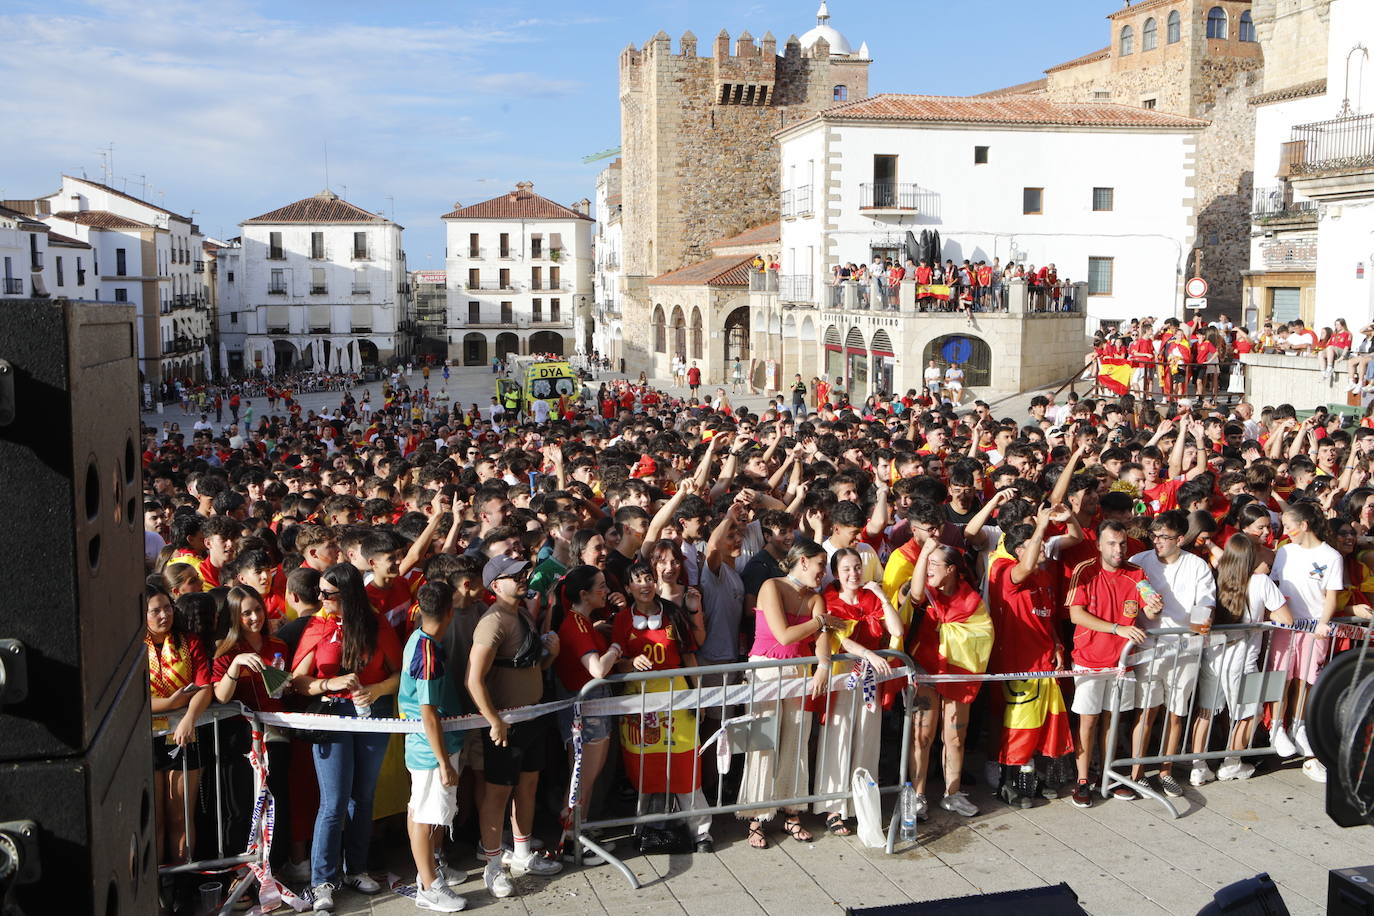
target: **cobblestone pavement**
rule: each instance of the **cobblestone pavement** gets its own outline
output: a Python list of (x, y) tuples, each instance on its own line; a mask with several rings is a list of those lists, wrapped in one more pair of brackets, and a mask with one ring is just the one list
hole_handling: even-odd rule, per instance
[[(762, 852), (748, 847), (741, 822), (717, 817), (715, 855), (625, 855), (644, 886), (635, 891), (609, 866), (569, 871), (552, 879), (516, 878), (517, 895), (498, 901), (485, 892), (474, 860), (454, 862), (470, 867), (472, 877), (459, 889), (471, 908), (494, 913), (565, 914), (789, 914), (839, 914), (845, 909), (1068, 883), (1088, 911), (1095, 914), (1195, 914), (1225, 885), (1267, 871), (1279, 885), (1288, 908), (1294, 915), (1324, 913), (1328, 869), (1374, 862), (1374, 830), (1336, 828), (1323, 814), (1322, 787), (1307, 780), (1294, 762), (1280, 767), (1271, 759), (1254, 779), (1187, 789), (1177, 821), (1153, 801), (1097, 801), (1089, 811), (1075, 808), (1066, 797), (1022, 812), (997, 803), (980, 787), (969, 794), (983, 812), (967, 821), (935, 808), (913, 848), (900, 847), (894, 856), (861, 847), (857, 839), (821, 836), (820, 817), (805, 819), (817, 841), (801, 845), (771, 830), (772, 847)], [(346, 891), (338, 896), (339, 914), (399, 914), (415, 910), (411, 899), (387, 892), (370, 899)], [(388, 857), (397, 875), (413, 880), (405, 849), (398, 845)]]

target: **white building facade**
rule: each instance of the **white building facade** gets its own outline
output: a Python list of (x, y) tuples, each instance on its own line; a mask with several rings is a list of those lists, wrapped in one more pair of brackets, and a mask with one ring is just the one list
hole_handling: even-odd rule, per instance
[(0, 298), (19, 298), (40, 297), (47, 294), (47, 285), (43, 273), (48, 257), (49, 227), (21, 212), (0, 206)]
[[(1332, 327), (1337, 318), (1345, 319), (1353, 332), (1374, 319), (1374, 62), (1367, 49), (1374, 46), (1374, 5), (1359, 0), (1303, 1), (1263, 24), (1260, 37), (1267, 58), (1276, 57), (1273, 69), (1266, 63), (1265, 92), (1256, 98), (1255, 199), (1252, 209), (1251, 268), (1246, 277), (1246, 319), (1249, 326), (1300, 319), (1316, 327)], [(1325, 67), (1314, 77), (1312, 72), (1313, 44), (1324, 40)], [(1286, 58), (1299, 36), (1303, 43), (1303, 57)]]
[(410, 356), (412, 316), (401, 225), (353, 205), (328, 190), (242, 222), (242, 236), (216, 253), (220, 338), (230, 373), (318, 371), (354, 371)]
[(623, 206), (621, 194), (621, 160), (617, 159), (598, 175), (595, 199), (596, 228), (593, 305), (589, 332), (583, 331), (576, 335), (581, 349), (588, 353), (594, 352), (612, 361), (612, 366), (616, 368), (623, 357), (622, 296), (623, 274)]
[(1195, 133), (1205, 121), (1110, 103), (1059, 103), (1037, 98), (969, 98), (881, 95), (836, 107), (777, 133), (781, 148), (782, 225), (779, 288), (782, 301), (830, 306), (832, 269), (840, 263), (869, 263), (876, 254), (906, 260), (908, 239), (930, 229), (941, 234), (941, 260), (1054, 265), (1061, 280), (1088, 281), (1088, 327), (1144, 315), (1166, 316), (1181, 313), (1184, 263), (1193, 240), (1191, 208)]
[(514, 190), (494, 199), (466, 207), (459, 206), (442, 217), (446, 226), (446, 260), (449, 360), (456, 365), (485, 365), (508, 354), (550, 353), (569, 356), (577, 351), (575, 314), (592, 308), (593, 283), (592, 220), (587, 212), (591, 203), (583, 199), (575, 208), (563, 206), (534, 193), (532, 182), (519, 182)]
[[(133, 304), (138, 322), (139, 368), (145, 384), (176, 379), (196, 381), (206, 378), (213, 320), (202, 252), (204, 236), (190, 218), (95, 181), (64, 175), (60, 191), (31, 202), (35, 215), (61, 236), (89, 245), (89, 273), (80, 285), (92, 299)], [(86, 255), (71, 255), (84, 261), (78, 272), (86, 272)], [(64, 253), (64, 288), (67, 257)]]

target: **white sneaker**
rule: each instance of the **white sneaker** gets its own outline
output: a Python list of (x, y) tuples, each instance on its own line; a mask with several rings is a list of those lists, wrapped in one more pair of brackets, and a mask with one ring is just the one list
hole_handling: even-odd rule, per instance
[(314, 912), (321, 913), (332, 911), (334, 907), (333, 893), (336, 888), (332, 883), (326, 882), (311, 888), (311, 897)]
[(952, 795), (945, 796), (941, 802), (941, 808), (964, 817), (972, 817), (978, 813), (977, 807), (972, 804), (964, 792), (957, 792)]
[(442, 861), (436, 863), (435, 869), (436, 883), (450, 888), (460, 886), (467, 881), (468, 876), (466, 870), (454, 868)]
[(1280, 757), (1285, 759), (1297, 755), (1297, 748), (1282, 725), (1276, 725), (1271, 730), (1271, 737), (1273, 746)]
[(528, 856), (522, 859), (512, 854), (508, 857), (508, 862), (511, 873), (515, 876), (530, 875), (545, 877), (555, 875), (562, 871), (563, 866), (561, 862), (555, 859), (547, 857), (537, 852), (532, 851)]
[(1190, 784), (1195, 787), (1200, 787), (1216, 779), (1216, 776), (1204, 761), (1194, 761), (1190, 774)]
[(929, 806), (925, 794), (917, 794), (915, 797), (916, 816), (918, 823), (927, 820), (929, 815)]
[(364, 873), (350, 875), (345, 873), (344, 884), (365, 895), (375, 895), (381, 891), (381, 885), (369, 875)]
[(494, 898), (504, 898), (510, 896), (514, 889), (509, 872), (496, 860), (490, 860), (485, 868), (483, 878), (485, 885)]
[(1306, 760), (1303, 764), (1302, 768), (1304, 775), (1315, 782), (1323, 784), (1327, 783), (1327, 771), (1325, 765), (1314, 757)]
[(1226, 758), (1217, 771), (1217, 778), (1222, 781), (1233, 780), (1242, 780), (1250, 778), (1255, 773), (1255, 764), (1243, 762), (1238, 758)]
[(1299, 754), (1305, 757), (1313, 757), (1314, 753), (1308, 740), (1305, 723), (1296, 726), (1293, 733), (1293, 741), (1297, 748)]
[(454, 893), (451, 889), (436, 878), (435, 882), (427, 889), (420, 887), (417, 882), (415, 901), (418, 908), (449, 913), (462, 911), (467, 905), (466, 899)]

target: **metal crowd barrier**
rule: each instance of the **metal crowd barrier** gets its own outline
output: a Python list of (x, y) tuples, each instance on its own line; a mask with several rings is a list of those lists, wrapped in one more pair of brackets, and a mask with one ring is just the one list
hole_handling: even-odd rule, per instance
[[(621, 674), (588, 681), (573, 703), (574, 764), (569, 795), (575, 841), (616, 867), (634, 889), (640, 887), (636, 874), (587, 832), (773, 809), (792, 808), (852, 798), (853, 728), (869, 703), (877, 703), (881, 682), (849, 664), (859, 661), (854, 655), (834, 655), (829, 690), (818, 700), (824, 715), (813, 774), (807, 766), (812, 725), (803, 704), (817, 657), (758, 661)], [(629, 717), (628, 731), (646, 745), (651, 734), (667, 748), (662, 793), (643, 792), (646, 753), (639, 753), (639, 773), (626, 773), (636, 785), (636, 815), (584, 820), (579, 798), (592, 787), (581, 785), (581, 732), (587, 716)], [(772, 751), (772, 766), (792, 778), (768, 780), (770, 790), (784, 785), (793, 791), (767, 791), (768, 797), (727, 803), (724, 786), (736, 753), (757, 754)], [(682, 728), (693, 731), (687, 742), (696, 757), (715, 743), (716, 774), (714, 799), (707, 800), (701, 791), (700, 760), (689, 764), (697, 769), (694, 793), (673, 793), (673, 731)], [(889, 786), (878, 785), (879, 793), (897, 793), (908, 778), (911, 744), (912, 689), (904, 685), (899, 777)], [(877, 653), (894, 664), (888, 679), (909, 677), (917, 668), (907, 654), (887, 650)], [(719, 719), (719, 731), (702, 743), (698, 726), (707, 715)], [(886, 852), (894, 852), (901, 812), (894, 811), (887, 830)], [(822, 774), (833, 778), (841, 776), (838, 790), (808, 791)], [(606, 688), (627, 687), (640, 690), (636, 696), (593, 697)], [(881, 746), (881, 710), (871, 710), (874, 746)], [(842, 751), (846, 762), (826, 764), (827, 752)], [(682, 687), (677, 683), (684, 678), (698, 678), (698, 687)], [(871, 775), (878, 781), (876, 748)], [(744, 683), (730, 683), (736, 675), (744, 675)], [(691, 722), (682, 721), (678, 713), (690, 714)], [(843, 728), (844, 736), (827, 733)]]
[[(1324, 667), (1342, 644), (1356, 639), (1367, 644), (1371, 636), (1370, 621), (1344, 618), (1333, 622), (1332, 636), (1318, 640), (1311, 620), (1291, 627), (1272, 623), (1217, 625), (1205, 637), (1188, 628), (1169, 627), (1147, 630), (1150, 640), (1141, 647), (1127, 641), (1120, 654), (1120, 672), (1112, 687), (1114, 699), (1108, 731), (1100, 793), (1105, 798), (1120, 784), (1162, 804), (1174, 819), (1181, 814), (1172, 800), (1143, 779), (1131, 779), (1129, 769), (1167, 764), (1191, 769), (1192, 763), (1278, 754), (1272, 743), (1273, 723), (1283, 724), (1289, 710), (1289, 683)], [(1116, 757), (1122, 727), (1134, 727), (1134, 718), (1144, 710), (1135, 703), (1144, 691), (1155, 713), (1150, 733), (1155, 736), (1153, 754), (1148, 744), (1138, 752), (1133, 735), (1130, 755)], [(1215, 749), (1214, 725), (1224, 711), (1229, 723), (1224, 749)], [(1169, 753), (1170, 714), (1183, 718), (1176, 752)], [(1233, 732), (1248, 722), (1244, 746), (1231, 749)], [(1225, 681), (1232, 666), (1240, 666), (1237, 688), (1228, 692)], [(1202, 751), (1191, 751), (1198, 727), (1204, 728)], [(1255, 741), (1268, 713), (1267, 743)], [(1305, 703), (1311, 680), (1299, 688), (1298, 702)], [(1130, 690), (1132, 709), (1119, 708)]]
[[(225, 916), (233, 911), (236, 903), (259, 877), (268, 871), (267, 857), (270, 849), (270, 830), (265, 836), (263, 819), (255, 815), (244, 854), (226, 855), (224, 791), (228, 772), (220, 741), (220, 722), (229, 719), (245, 718), (250, 723), (253, 739), (253, 752), (261, 763), (255, 770), (253, 798), (258, 803), (263, 799), (266, 785), (266, 752), (261, 725), (253, 712), (238, 704), (216, 704), (204, 711), (197, 720), (197, 729), (209, 725), (212, 731), (213, 761), (213, 785), (216, 833), (215, 858), (195, 860), (195, 850), (190, 838), (195, 821), (191, 793), (183, 793), (183, 811), (188, 862), (159, 866), (159, 876), (183, 874), (237, 873), (226, 900), (218, 912)], [(170, 735), (184, 715), (184, 710), (156, 714), (155, 719), (166, 720), (166, 727), (154, 728), (152, 737)], [(183, 781), (189, 780), (190, 769), (188, 755), (179, 753)]]
[[(1143, 364), (1131, 363), (1132, 372), (1127, 392), (1112, 391), (1101, 385), (1099, 377), (1102, 367), (1095, 359), (1092, 365), (1092, 376), (1082, 380), (1091, 382), (1090, 393), (1094, 396), (1112, 399), (1128, 392), (1139, 400), (1150, 399), (1158, 401), (1174, 402), (1181, 398), (1213, 398), (1219, 403), (1243, 400), (1245, 392), (1244, 378), (1245, 364), (1238, 359), (1229, 360), (1215, 364), (1202, 364), (1157, 359)], [(1216, 368), (1215, 391), (1208, 382), (1210, 368)], [(1129, 354), (1103, 358), (1130, 359)]]

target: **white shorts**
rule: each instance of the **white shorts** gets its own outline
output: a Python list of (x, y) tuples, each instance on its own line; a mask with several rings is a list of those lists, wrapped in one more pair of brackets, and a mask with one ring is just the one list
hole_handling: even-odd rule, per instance
[(1156, 638), (1152, 651), (1154, 657), (1134, 667), (1135, 689), (1134, 704), (1137, 709), (1150, 709), (1166, 703), (1170, 713), (1180, 716), (1186, 715), (1190, 710), (1199, 675), (1202, 640), (1196, 636), (1165, 636)]
[(1198, 686), (1198, 708), (1205, 710), (1230, 710), (1232, 719), (1239, 720), (1253, 717), (1257, 711), (1255, 703), (1239, 703), (1244, 675), (1257, 672), (1260, 652), (1260, 640), (1258, 636), (1249, 636), (1208, 647), (1204, 652)]
[(1073, 713), (1080, 715), (1097, 715), (1115, 710), (1128, 711), (1133, 708), (1133, 685), (1128, 682), (1118, 689), (1118, 680), (1115, 674), (1094, 676), (1090, 675), (1079, 675), (1074, 677), (1075, 688), (1071, 709)]
[[(430, 769), (418, 770), (407, 768), (411, 781), (411, 790), (408, 806), (411, 822), (449, 827), (458, 813), (457, 786), (446, 787), (441, 783), (439, 767)], [(450, 761), (455, 770), (459, 769), (459, 754), (450, 755)]]

